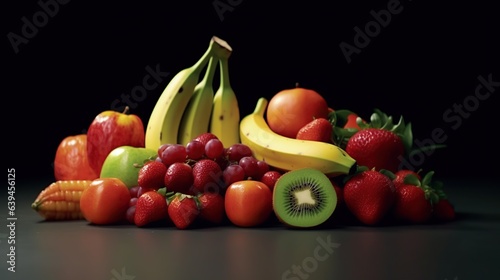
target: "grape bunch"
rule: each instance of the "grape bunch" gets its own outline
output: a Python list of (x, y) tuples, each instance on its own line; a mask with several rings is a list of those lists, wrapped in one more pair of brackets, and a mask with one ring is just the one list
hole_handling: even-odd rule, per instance
[(139, 197), (147, 191), (157, 191), (161, 189), (166, 193), (180, 193), (194, 196), (206, 193), (217, 193), (224, 195), (226, 188), (234, 182), (251, 179), (261, 181), (272, 190), (277, 179), (281, 176), (282, 172), (272, 169), (265, 161), (255, 158), (251, 149), (246, 145), (240, 143), (234, 144), (226, 148), (216, 135), (209, 133), (203, 133), (186, 144), (163, 144), (158, 149), (156, 158), (145, 163), (139, 170), (137, 186), (130, 189), (131, 195), (127, 219), (132, 222), (135, 211), (135, 206)]

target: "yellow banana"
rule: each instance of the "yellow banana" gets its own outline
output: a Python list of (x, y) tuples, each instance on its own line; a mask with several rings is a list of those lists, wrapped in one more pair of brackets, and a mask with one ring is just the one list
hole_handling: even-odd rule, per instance
[(240, 134), (241, 142), (251, 148), (254, 154), (257, 159), (266, 161), (269, 165), (285, 171), (308, 167), (318, 169), (329, 177), (352, 173), (356, 168), (356, 161), (351, 157), (342, 149), (335, 145), (317, 141), (299, 140), (282, 136), (272, 131), (269, 127), (264, 117), (265, 112), (268, 102), (266, 98), (262, 97), (258, 99), (254, 112), (246, 116), (241, 120), (240, 127)]
[(149, 118), (145, 134), (145, 147), (151, 149), (158, 149), (162, 144), (169, 143), (178, 143), (178, 132), (182, 116), (187, 105), (194, 92), (194, 88), (198, 84), (201, 72), (214, 54), (225, 53), (229, 47), (226, 42), (215, 36), (213, 36), (210, 41), (208, 49), (196, 63), (192, 66), (182, 70), (175, 75), (166, 87), (160, 96)]
[(178, 139), (178, 143), (185, 145), (200, 134), (208, 132), (210, 120), (213, 104), (214, 92), (212, 83), (218, 60), (216, 57), (212, 56), (208, 64), (207, 69), (203, 78), (196, 86), (193, 94), (182, 117), (179, 129)]
[(220, 70), (220, 85), (213, 99), (213, 109), (210, 121), (209, 131), (218, 137), (226, 148), (236, 143), (240, 143), (239, 131), (240, 115), (238, 100), (235, 93), (230, 84), (228, 65), (228, 60), (229, 56), (219, 58)]

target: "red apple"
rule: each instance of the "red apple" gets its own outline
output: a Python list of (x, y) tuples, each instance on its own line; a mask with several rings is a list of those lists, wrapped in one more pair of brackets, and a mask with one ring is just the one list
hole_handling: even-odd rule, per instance
[(100, 174), (103, 163), (110, 152), (116, 148), (122, 146), (145, 147), (145, 132), (142, 120), (136, 115), (127, 113), (129, 109), (127, 106), (123, 112), (119, 112), (111, 110), (104, 111), (97, 115), (89, 127), (87, 133), (87, 151), (89, 164), (94, 169), (97, 174)]

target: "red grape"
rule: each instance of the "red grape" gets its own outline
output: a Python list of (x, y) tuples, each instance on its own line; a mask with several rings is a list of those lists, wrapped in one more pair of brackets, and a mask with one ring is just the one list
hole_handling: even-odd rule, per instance
[(222, 141), (221, 141), (218, 139), (212, 139), (208, 141), (205, 146), (205, 155), (209, 158), (214, 159), (219, 157), (223, 155), (224, 151), (224, 147)]
[(203, 156), (205, 152), (205, 146), (201, 141), (195, 140), (193, 140), (186, 144), (186, 151), (188, 159), (195, 160), (201, 159)]
[(238, 143), (231, 145), (227, 150), (227, 154), (229, 161), (234, 162), (239, 162), (240, 159), (246, 156), (252, 156), (253, 154), (251, 150), (247, 145), (239, 143)]
[(257, 159), (251, 156), (245, 156), (240, 159), (238, 164), (244, 169), (246, 177), (251, 177), (255, 179), (258, 175), (258, 168)]
[(136, 197), (137, 199), (138, 195), (138, 192), (140, 188), (140, 186), (135, 186), (131, 188), (130, 187), (129, 191), (132, 198)]
[(230, 165), (225, 169), (223, 171), (223, 180), (226, 186), (228, 186), (233, 183), (239, 181), (244, 180), (245, 178), (245, 172), (242, 166), (235, 164), (231, 165)]
[(157, 153), (159, 158), (160, 156), (160, 159), (163, 152), (167, 147), (171, 145), (172, 144), (161, 144), (163, 145), (159, 145), (161, 146), (159, 147)]
[(178, 144), (172, 144), (167, 147), (164, 150), (161, 155), (162, 162), (168, 167), (169, 166), (173, 163), (176, 162), (185, 162), (185, 161), (187, 157), (186, 147), (184, 145)]
[(132, 206), (131, 206), (127, 209), (126, 214), (126, 219), (132, 224), (134, 224), (134, 218), (136, 210), (136, 206), (134, 205)]
[(270, 168), (266, 161), (260, 160), (258, 160), (257, 163), (257, 174), (255, 179), (259, 180), (267, 171), (269, 171)]
[(136, 205), (136, 203), (138, 199), (138, 197), (131, 197), (130, 201), (129, 202), (129, 207)]

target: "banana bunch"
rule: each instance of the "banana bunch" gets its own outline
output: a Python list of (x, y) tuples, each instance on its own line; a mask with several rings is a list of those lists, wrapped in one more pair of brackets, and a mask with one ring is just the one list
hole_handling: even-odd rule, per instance
[[(223, 65), (223, 61), (229, 59), (232, 49), (227, 42), (213, 35), (206, 51), (195, 64), (178, 72), (171, 80), (160, 96), (149, 118), (145, 134), (145, 147), (156, 150), (163, 144), (185, 144), (200, 134), (209, 131), (209, 126), (217, 127), (217, 121), (211, 121), (215, 114), (220, 118), (222, 109), (214, 109), (221, 107), (219, 99), (213, 89), (213, 78), (218, 64)], [(234, 131), (237, 135), (239, 131), (239, 122), (237, 127), (233, 127), (229, 124), (225, 125), (224, 130)], [(228, 86), (221, 84), (219, 90), (227, 91)], [(203, 70), (207, 71), (200, 82), (200, 77)], [(220, 138), (224, 139), (223, 133)], [(234, 107), (229, 109), (235, 111)]]
[(264, 115), (268, 102), (266, 98), (262, 97), (258, 99), (255, 109), (253, 112), (242, 119), (240, 123), (240, 138), (242, 143), (250, 147), (257, 159), (266, 161), (269, 165), (282, 170), (292, 170), (309, 167), (317, 169), (329, 176), (334, 176), (352, 173), (356, 168), (356, 161), (338, 146), (322, 142), (315, 141), (299, 140), (282, 136), (272, 131), (265, 120)]

